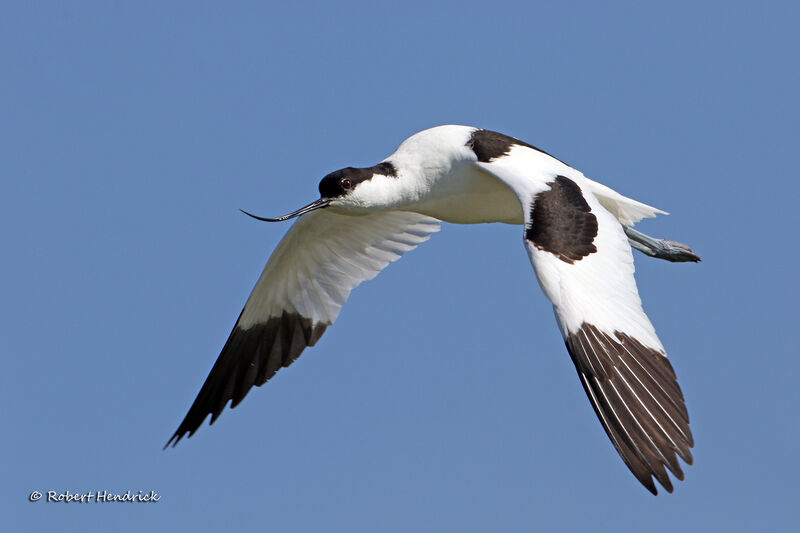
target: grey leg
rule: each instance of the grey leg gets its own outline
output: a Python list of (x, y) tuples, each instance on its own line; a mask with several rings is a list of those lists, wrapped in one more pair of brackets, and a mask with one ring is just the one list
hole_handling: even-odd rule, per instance
[(623, 229), (628, 237), (631, 246), (647, 255), (673, 262), (697, 262), (701, 261), (700, 257), (694, 253), (688, 245), (679, 242), (653, 238), (647, 235), (633, 229), (632, 227), (623, 225)]

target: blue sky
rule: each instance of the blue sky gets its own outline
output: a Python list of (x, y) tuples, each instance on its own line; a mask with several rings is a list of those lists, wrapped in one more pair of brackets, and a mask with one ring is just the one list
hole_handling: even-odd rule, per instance
[[(0, 375), (5, 430), (0, 508), (14, 531), (192, 529), (295, 531), (531, 531), (535, 530), (698, 531), (786, 530), (796, 526), (800, 352), (793, 338), (797, 318), (798, 72), (797, 6), (787, 2), (622, 3), (452, 2), (312, 3), (6, 3), (0, 25), (0, 217), (3, 256), (0, 325), (4, 370)], [(639, 292), (677, 371), (692, 418), (695, 462), (673, 493), (651, 497), (626, 470), (593, 414), (513, 225), (445, 226), (442, 232), (358, 290), (321, 342), (237, 407), (174, 449), (161, 451), (205, 379), (268, 255), (289, 226), (258, 223), (237, 212), (241, 208), (272, 217), (316, 199), (318, 179), (341, 166), (372, 166), (415, 131), (447, 122), (499, 130), (535, 144), (621, 192), (672, 213), (638, 226), (647, 233), (687, 242), (704, 257), (702, 264), (671, 264), (636, 255)], [(158, 491), (159, 503), (59, 504), (27, 501), (30, 491)]]

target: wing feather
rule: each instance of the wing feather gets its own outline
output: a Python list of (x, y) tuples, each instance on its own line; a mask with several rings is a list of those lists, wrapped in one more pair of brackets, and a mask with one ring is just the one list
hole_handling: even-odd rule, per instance
[[(579, 172), (541, 152), (522, 145), (514, 145), (502, 156), (476, 164), (509, 186), (519, 198), (525, 215), (525, 245), (542, 289), (553, 304), (558, 324), (585, 391), (603, 427), (623, 460), (637, 479), (654, 494), (658, 494), (653, 477), (670, 493), (674, 489), (667, 470), (680, 480), (685, 477), (677, 457), (692, 465), (691, 448), (694, 444), (684, 398), (673, 369), (651, 323), (642, 308), (635, 281), (632, 252), (616, 213), (609, 212), (594, 195), (599, 187)], [(616, 199), (615, 192), (602, 185), (601, 193)]]
[(362, 282), (373, 278), (390, 263), (429, 238), (432, 233), (439, 230), (439, 221), (416, 213), (393, 211), (353, 217), (335, 213), (329, 210), (318, 210), (300, 217), (274, 251), (210, 373), (184, 419), (167, 444), (176, 445), (185, 435), (192, 436), (210, 413), (212, 425), (230, 400), (232, 409), (240, 403), (253, 386), (264, 385), (280, 368), (288, 366), (309, 346), (313, 346), (336, 318), (352, 289)]

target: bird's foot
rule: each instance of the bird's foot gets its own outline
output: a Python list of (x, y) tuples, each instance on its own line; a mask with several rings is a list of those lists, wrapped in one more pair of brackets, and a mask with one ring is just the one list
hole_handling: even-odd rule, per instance
[(624, 230), (632, 247), (649, 256), (673, 262), (700, 262), (701, 258), (691, 250), (689, 246), (680, 242), (654, 238), (633, 229), (632, 227), (623, 225)]

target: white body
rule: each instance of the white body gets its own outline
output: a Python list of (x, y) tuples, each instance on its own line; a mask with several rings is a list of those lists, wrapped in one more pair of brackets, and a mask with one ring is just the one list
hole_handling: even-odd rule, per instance
[[(476, 164), (476, 156), (466, 145), (476, 128), (466, 126), (448, 125), (433, 128), (417, 133), (402, 143), (395, 152), (383, 161), (393, 161), (398, 168), (398, 178), (377, 175), (357, 188), (352, 196), (331, 209), (345, 213), (356, 214), (383, 209), (405, 210), (427, 215), (445, 222), (464, 224), (497, 222), (520, 225), (525, 222), (519, 198), (510, 187)], [(544, 153), (522, 147), (514, 147), (524, 154), (530, 169), (531, 192), (538, 192), (547, 188), (546, 177), (564, 175), (596, 195), (601, 204), (624, 224), (632, 224), (644, 218), (667, 213), (621, 195), (612, 189), (588, 179), (579, 171)]]
[(671, 492), (672, 486), (665, 468), (682, 480), (676, 453), (690, 464), (692, 440), (683, 397), (656, 332), (642, 308), (634, 278), (633, 256), (622, 226), (664, 212), (631, 199), (589, 179), (576, 169), (514, 138), (465, 126), (443, 126), (419, 132), (402, 143), (382, 164), (370, 169), (343, 169), (325, 177), (319, 188), (329, 195), (295, 213), (303, 213), (272, 254), (218, 360), (173, 440), (194, 432), (209, 413), (215, 419), (230, 399), (234, 407), (253, 385), (261, 385), (282, 366), (287, 366), (308, 346), (314, 345), (326, 328), (334, 322), (353, 287), (376, 276), (383, 268), (439, 231), (439, 221), (463, 224), (495, 222), (523, 225), (523, 241), (543, 292), (552, 302), (558, 324), (590, 401), (619, 453), (634, 474), (653, 494), (656, 490), (651, 475)]

